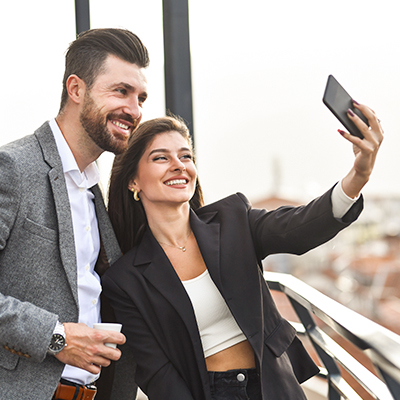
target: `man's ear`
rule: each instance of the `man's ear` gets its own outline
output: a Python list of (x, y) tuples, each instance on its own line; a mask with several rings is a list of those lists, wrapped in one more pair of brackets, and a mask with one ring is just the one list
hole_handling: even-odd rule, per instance
[(69, 97), (74, 103), (78, 104), (82, 103), (83, 100), (85, 96), (86, 86), (86, 85), (83, 80), (78, 77), (77, 75), (73, 74), (68, 77), (68, 78), (66, 82), (66, 87)]

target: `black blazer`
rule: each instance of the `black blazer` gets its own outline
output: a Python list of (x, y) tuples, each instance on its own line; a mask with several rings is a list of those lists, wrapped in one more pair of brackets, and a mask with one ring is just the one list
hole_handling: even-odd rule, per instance
[[(338, 232), (357, 218), (363, 208), (361, 198), (340, 221), (332, 216), (331, 191), (329, 191), (306, 206), (296, 207), (282, 207), (271, 212), (252, 208), (246, 197), (239, 193), (191, 212), (190, 223), (210, 275), (224, 298), (235, 319), (250, 343), (255, 353), (257, 369), (261, 378), (263, 399), (284, 400), (294, 400), (305, 399), (299, 384), (317, 373), (318, 369), (306, 352), (291, 325), (279, 314), (263, 277), (260, 261), (269, 254), (280, 253), (302, 254), (334, 237)], [(151, 230), (147, 229), (140, 244), (123, 256), (103, 275), (103, 290), (113, 306), (118, 321), (123, 324), (123, 332), (127, 337), (127, 343), (132, 347), (137, 363), (136, 381), (151, 400), (207, 400), (211, 399), (205, 360), (193, 309), (188, 295), (163, 250), (152, 235)]]

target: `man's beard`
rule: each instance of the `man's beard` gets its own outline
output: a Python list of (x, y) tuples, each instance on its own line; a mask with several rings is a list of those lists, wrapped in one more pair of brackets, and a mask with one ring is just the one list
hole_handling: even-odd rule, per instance
[(80, 117), (80, 122), (90, 138), (96, 145), (104, 151), (108, 151), (117, 155), (123, 153), (128, 147), (128, 139), (122, 135), (112, 134), (107, 127), (107, 121), (114, 119), (122, 119), (133, 123), (133, 119), (130, 115), (124, 114), (109, 114), (105, 116), (98, 109), (89, 93), (87, 93), (85, 97), (85, 102)]

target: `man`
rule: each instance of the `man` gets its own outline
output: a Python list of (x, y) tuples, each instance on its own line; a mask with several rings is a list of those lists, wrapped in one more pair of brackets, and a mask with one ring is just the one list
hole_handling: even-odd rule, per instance
[[(129, 136), (141, 120), (143, 104), (147, 96), (144, 70), (149, 62), (147, 50), (136, 35), (126, 30), (118, 29), (99, 29), (86, 31), (68, 47), (60, 111), (56, 118), (42, 125), (35, 133), (0, 148), (0, 400), (93, 399), (97, 388), (90, 386), (98, 379), (101, 369), (120, 358), (122, 351), (105, 346), (106, 341), (121, 345), (126, 341), (123, 333), (93, 330), (93, 323), (100, 322), (100, 274), (121, 255), (108, 218), (101, 193), (97, 184), (99, 179), (95, 161), (104, 150), (119, 154), (125, 150)], [(124, 357), (116, 365), (116, 380), (98, 392), (95, 399), (135, 399), (136, 387), (132, 378), (133, 371), (122, 371)]]

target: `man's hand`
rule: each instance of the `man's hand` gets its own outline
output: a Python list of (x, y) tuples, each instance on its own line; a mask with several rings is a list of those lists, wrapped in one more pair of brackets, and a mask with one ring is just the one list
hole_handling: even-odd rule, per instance
[(121, 333), (117, 332), (100, 330), (93, 329), (82, 323), (64, 323), (66, 339), (66, 347), (55, 356), (58, 360), (66, 364), (83, 369), (93, 374), (97, 374), (101, 371), (101, 366), (107, 367), (113, 361), (117, 361), (121, 355), (121, 350), (115, 349), (105, 346), (104, 343), (109, 343), (124, 344), (126, 340), (125, 336)]

